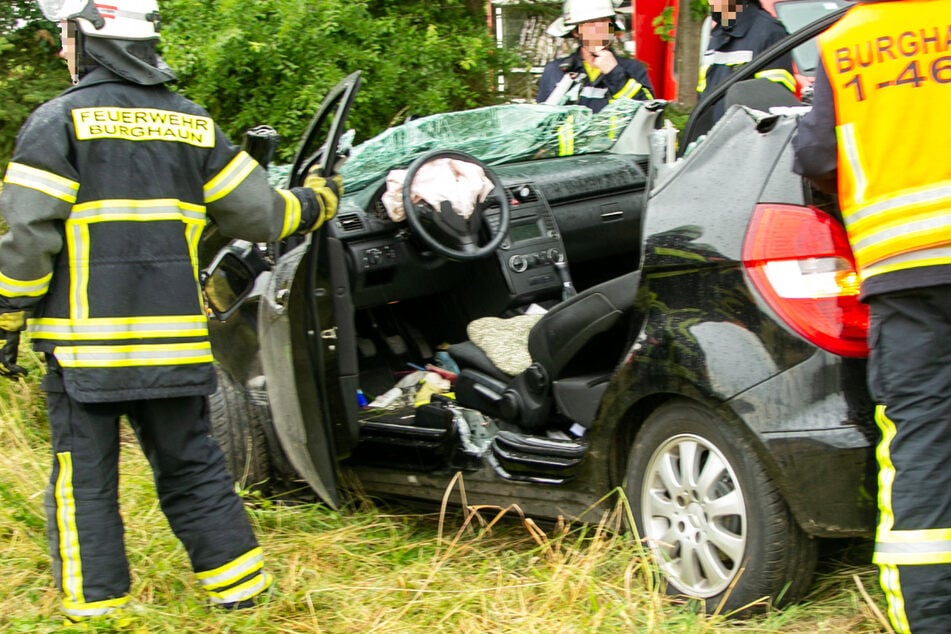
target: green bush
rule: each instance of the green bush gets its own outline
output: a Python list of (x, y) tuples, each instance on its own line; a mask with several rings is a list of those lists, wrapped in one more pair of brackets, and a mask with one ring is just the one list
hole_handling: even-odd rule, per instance
[[(180, 78), (174, 89), (205, 106), (235, 142), (246, 128), (264, 123), (274, 126), (285, 140), (278, 158), (287, 159), (323, 97), (343, 76), (360, 69), (363, 83), (349, 122), (362, 140), (407, 117), (495, 104), (501, 99), (494, 89), (496, 73), (515, 64), (513, 55), (497, 49), (486, 27), (483, 2), (474, 0), (445, 0), (441, 2), (375, 0), (201, 0), (159, 0), (162, 13), (162, 54)], [(44, 20), (32, 1), (0, 5), (0, 157), (3, 166), (8, 162), (17, 130), (33, 109), (69, 86), (65, 66), (57, 56), (60, 46), (56, 26)]]
[(39, 105), (68, 87), (68, 75), (64, 61), (58, 57), (60, 46), (57, 25), (44, 20), (34, 2), (14, 2), (0, 5), (0, 82), (0, 170), (4, 169), (12, 151), (16, 133), (29, 114)]

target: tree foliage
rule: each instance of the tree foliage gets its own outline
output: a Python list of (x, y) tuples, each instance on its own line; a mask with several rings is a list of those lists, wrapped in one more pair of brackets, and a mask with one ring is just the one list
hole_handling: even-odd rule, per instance
[(13, 2), (0, 5), (0, 113), (0, 158), (4, 166), (12, 150), (16, 132), (32, 110), (68, 86), (68, 75), (65, 64), (57, 55), (60, 49), (59, 34), (56, 25), (45, 20), (34, 2)]
[[(325, 94), (345, 75), (360, 69), (363, 83), (349, 123), (364, 139), (407, 117), (487, 105), (499, 101), (494, 89), (496, 72), (515, 63), (510, 54), (497, 50), (487, 29), (482, 0), (252, 0), (162, 0), (162, 55), (180, 78), (174, 88), (204, 106), (235, 141), (246, 128), (264, 123), (274, 126), (286, 141), (279, 152), (286, 159)], [(6, 164), (16, 132), (31, 110), (68, 86), (65, 65), (56, 56), (60, 47), (58, 29), (44, 20), (32, 1), (0, 5), (0, 123), (0, 158)]]

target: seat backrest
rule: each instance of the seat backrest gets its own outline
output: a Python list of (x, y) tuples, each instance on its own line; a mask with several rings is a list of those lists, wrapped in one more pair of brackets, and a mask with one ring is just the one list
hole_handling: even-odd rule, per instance
[(650, 151), (649, 142), (649, 133), (658, 126), (658, 118), (663, 114), (668, 102), (661, 100), (651, 100), (643, 103), (610, 150), (611, 153), (623, 154), (648, 155)]
[(552, 379), (558, 378), (566, 365), (595, 335), (605, 332), (614, 326), (627, 309), (633, 306), (640, 280), (640, 271), (633, 271), (592, 287), (560, 303), (547, 312), (532, 329), (529, 334), (528, 347), (532, 360), (542, 365)]
[(757, 78), (737, 82), (728, 89), (724, 98), (725, 109), (729, 109), (733, 105), (743, 105), (760, 111), (769, 112), (771, 107), (778, 106), (801, 106), (802, 102), (789, 89), (782, 85), (765, 78)]

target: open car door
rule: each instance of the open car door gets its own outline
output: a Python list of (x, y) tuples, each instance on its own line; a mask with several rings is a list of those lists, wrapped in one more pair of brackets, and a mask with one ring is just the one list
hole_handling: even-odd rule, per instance
[[(325, 340), (336, 339), (338, 318), (344, 331), (352, 331), (349, 301), (333, 302), (331, 287), (346, 286), (346, 282), (320, 275), (320, 262), (328, 248), (326, 227), (310, 234), (299, 244), (280, 254), (263, 294), (259, 309), (261, 356), (276, 434), (290, 463), (326, 504), (334, 508), (339, 504), (336, 469), (338, 452), (333, 439), (340, 431), (334, 427), (334, 420), (339, 420), (344, 429), (342, 439), (345, 443), (352, 434), (348, 419), (356, 421), (356, 417), (330, 415), (348, 402), (342, 395), (351, 381), (341, 381), (356, 365), (354, 346), (323, 345)], [(360, 73), (356, 72), (343, 79), (328, 95), (315, 115), (297, 150), (288, 182), (289, 187), (301, 185), (309, 170), (316, 165), (326, 176), (334, 172), (338, 157), (338, 148), (348, 113), (360, 85)], [(355, 409), (355, 389), (348, 393)], [(329, 276), (345, 276), (345, 270)]]

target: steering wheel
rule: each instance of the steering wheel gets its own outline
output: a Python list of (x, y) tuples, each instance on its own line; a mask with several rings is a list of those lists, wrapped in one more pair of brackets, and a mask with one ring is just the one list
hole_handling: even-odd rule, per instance
[[(484, 163), (470, 154), (454, 150), (435, 150), (418, 157), (408, 168), (403, 185), (402, 196), (407, 220), (413, 233), (431, 250), (449, 259), (464, 261), (480, 259), (493, 254), (508, 234), (511, 213), (508, 195), (499, 177)], [(434, 210), (428, 205), (419, 205), (412, 201), (412, 184), (419, 169), (429, 162), (444, 158), (466, 161), (480, 167), (494, 186), (493, 192), (499, 203), (500, 210), (497, 223), (490, 223), (481, 203), (477, 203), (471, 216), (467, 220), (453, 210), (448, 202), (443, 202), (440, 210)], [(435, 236), (422, 221), (425, 217), (444, 233), (445, 237)], [(484, 224), (490, 237), (484, 245), (479, 246), (479, 232)]]

